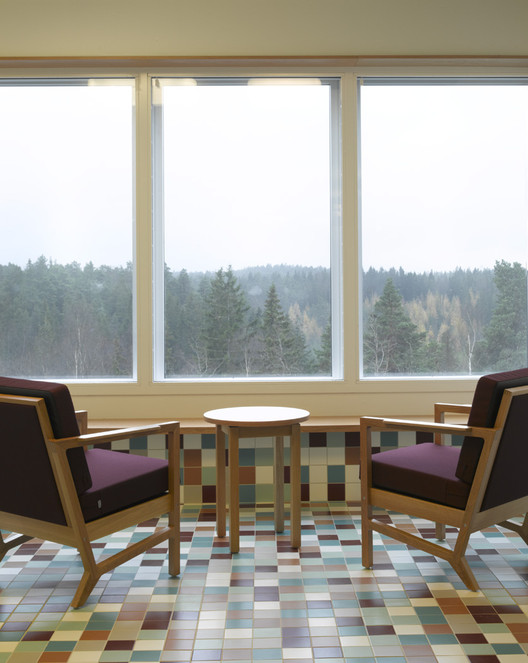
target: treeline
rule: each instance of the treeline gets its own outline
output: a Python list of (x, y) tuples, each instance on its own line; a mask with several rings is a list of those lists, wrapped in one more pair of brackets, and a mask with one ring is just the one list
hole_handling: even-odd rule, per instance
[(329, 271), (324, 269), (280, 266), (248, 269), (235, 272), (230, 268), (218, 270), (215, 274), (188, 274), (185, 270), (175, 275), (167, 269), (165, 275), (165, 369), (167, 377), (189, 376), (283, 376), (329, 374), (331, 369), (330, 321), (330, 294)]
[[(175, 273), (165, 269), (165, 371), (167, 377), (329, 374), (331, 349), (329, 343), (330, 296), (329, 271), (324, 269), (281, 266), (234, 271), (230, 269), (209, 273)], [(133, 270), (131, 265), (119, 268), (56, 264), (42, 257), (23, 268), (14, 264), (0, 265), (0, 374), (38, 377), (43, 376), (83, 378), (129, 377), (133, 375)]]
[(493, 270), (466, 270), (458, 269), (453, 272), (420, 274), (406, 273), (401, 270), (369, 270), (364, 276), (364, 317), (363, 340), (364, 374), (371, 376), (401, 374), (417, 375), (428, 374), (463, 375), (510, 369), (527, 365), (527, 270), (518, 263), (496, 262)]
[(70, 378), (111, 377), (129, 377), (133, 375), (132, 278), (132, 266), (114, 268), (106, 267), (95, 268), (91, 263), (82, 268), (76, 263), (65, 265), (53, 264), (42, 257), (23, 268), (13, 264), (0, 265), (0, 374), (18, 376)]
[[(330, 276), (329, 269), (288, 266), (253, 267), (235, 272), (230, 268), (204, 273), (165, 271), (165, 377), (330, 375), (331, 371)], [(508, 369), (527, 364), (527, 270), (519, 264), (500, 261), (491, 269), (414, 273), (397, 270), (369, 270), (363, 274), (363, 369), (366, 376), (439, 374), (462, 375)], [(0, 374), (76, 378), (132, 377), (133, 371), (133, 266), (120, 267), (60, 265), (42, 258), (21, 267), (12, 264), (0, 266)]]

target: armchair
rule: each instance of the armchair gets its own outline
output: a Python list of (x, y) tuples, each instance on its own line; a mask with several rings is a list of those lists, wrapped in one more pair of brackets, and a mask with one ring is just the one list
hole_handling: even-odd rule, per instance
[[(6, 540), (0, 535), (0, 560), (12, 548), (34, 537), (77, 548), (84, 566), (84, 572), (71, 604), (75, 609), (84, 604), (101, 575), (168, 539), (169, 574), (178, 576), (180, 569), (179, 450), (179, 422), (167, 422), (156, 425), (87, 434), (85, 413), (75, 413), (69, 390), (64, 384), (0, 377), (0, 529), (18, 534)], [(168, 514), (168, 526), (159, 528), (152, 534), (109, 557), (96, 561), (90, 542), (162, 514)], [(165, 435), (168, 448), (168, 461), (123, 453), (100, 447), (117, 440), (156, 433)]]
[[(470, 534), (495, 524), (514, 530), (528, 543), (528, 515), (521, 524), (507, 520), (528, 512), (528, 484), (525, 471), (528, 463), (528, 368), (482, 376), (478, 381), (471, 406), (442, 404), (435, 405), (435, 423), (380, 418), (360, 417), (360, 451), (362, 530), (362, 564), (367, 568), (373, 565), (373, 530), (448, 561), (469, 589), (478, 591), (478, 583), (465, 557)], [(436, 537), (443, 540), (446, 524), (458, 528), (459, 532), (453, 549), (412, 534), (378, 518), (378, 509), (391, 510), (436, 522)], [(372, 435), (373, 431), (409, 431), (433, 433), (434, 441), (372, 454)], [(469, 414), (466, 425), (446, 424), (444, 420), (446, 412)], [(462, 447), (456, 447), (443, 444), (446, 435), (463, 435)]]

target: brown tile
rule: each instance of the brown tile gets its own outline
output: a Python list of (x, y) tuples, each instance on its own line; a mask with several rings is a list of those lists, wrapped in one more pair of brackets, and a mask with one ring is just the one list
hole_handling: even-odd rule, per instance
[(27, 631), (21, 640), (25, 641), (49, 641), (53, 635), (54, 631), (38, 631)]
[(417, 660), (423, 661), (427, 660), (427, 657), (433, 657), (434, 661), (434, 654), (431, 646), (427, 645), (402, 645), (403, 651), (407, 660), (414, 658)]
[(461, 644), (487, 644), (488, 642), (485, 636), (481, 633), (456, 633), (457, 638)]
[(335, 484), (331, 483), (327, 485), (328, 501), (343, 501), (345, 498), (345, 484), (343, 483)]
[(202, 501), (205, 503), (216, 503), (216, 485), (202, 485)]
[(201, 485), (202, 483), (202, 469), (199, 467), (186, 467), (183, 472), (184, 480), (184, 484), (188, 486)]
[(440, 634), (453, 633), (453, 631), (449, 624), (423, 624), (422, 626), (425, 634)]
[(66, 662), (70, 659), (71, 652), (67, 651), (68, 652), (53, 652), (42, 652), (38, 660), (41, 663), (61, 663)]
[(387, 635), (391, 635), (395, 634), (394, 626), (389, 625), (367, 625), (367, 630), (368, 634), (372, 636)]
[(202, 454), (201, 449), (184, 449), (183, 454), (183, 468), (196, 467), (202, 467)]
[(359, 447), (345, 447), (345, 465), (359, 465), (359, 458), (360, 452)]
[(105, 630), (85, 630), (81, 636), (80, 640), (106, 640), (109, 638), (111, 631)]
[(253, 467), (239, 467), (239, 481), (241, 485), (255, 485), (255, 477), (256, 469), (253, 465)]
[(105, 646), (105, 650), (110, 651), (132, 651), (134, 647), (135, 640), (109, 640)]

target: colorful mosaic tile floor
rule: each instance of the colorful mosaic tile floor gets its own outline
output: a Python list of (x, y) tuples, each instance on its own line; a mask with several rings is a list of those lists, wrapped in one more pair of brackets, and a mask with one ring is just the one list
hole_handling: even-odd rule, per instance
[[(300, 552), (289, 548), (289, 532), (274, 534), (271, 506), (241, 509), (241, 553), (230, 555), (227, 540), (215, 537), (214, 509), (185, 506), (182, 521), (182, 575), (173, 579), (167, 574), (166, 549), (162, 545), (103, 576), (86, 605), (77, 611), (68, 607), (82, 570), (75, 550), (34, 540), (10, 552), (0, 567), (0, 663), (193, 662), (198, 661), (356, 663), (525, 663), (528, 659), (528, 548), (515, 533), (492, 528), (471, 537), (469, 559), (482, 589), (479, 593), (468, 592), (446, 562), (386, 539), (375, 538), (375, 569), (363, 570), (360, 560), (360, 522), (358, 506), (335, 503), (304, 506), (302, 515), (303, 543)], [(101, 552), (113, 552), (157, 525), (153, 521), (100, 541)], [(394, 515), (392, 519), (432, 537), (431, 523)]]

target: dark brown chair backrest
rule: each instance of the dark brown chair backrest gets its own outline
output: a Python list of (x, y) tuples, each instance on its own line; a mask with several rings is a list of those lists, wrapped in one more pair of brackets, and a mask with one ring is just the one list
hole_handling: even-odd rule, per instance
[[(468, 425), (482, 427), (494, 427), (503, 394), (505, 389), (528, 385), (528, 367), (516, 370), (496, 373), (483, 376), (479, 379), (475, 391), (468, 421)], [(463, 442), (456, 472), (457, 477), (468, 484), (472, 483), (480, 456), (483, 442), (480, 438), (466, 437)]]
[[(15, 514), (63, 524), (65, 520), (63, 511), (36, 411), (26, 406), (0, 402), (0, 510)], [(66, 386), (58, 383), (0, 377), (0, 394), (44, 398), (55, 439), (78, 436), (80, 434), (70, 393)], [(81, 494), (92, 486), (91, 479), (83, 448), (76, 448), (68, 451), (68, 458), (77, 492)]]
[(526, 476), (526, 471), (528, 467), (528, 394), (517, 394), (512, 400), (504, 426), (501, 438), (481, 507), (482, 511), (528, 496), (528, 482)]

